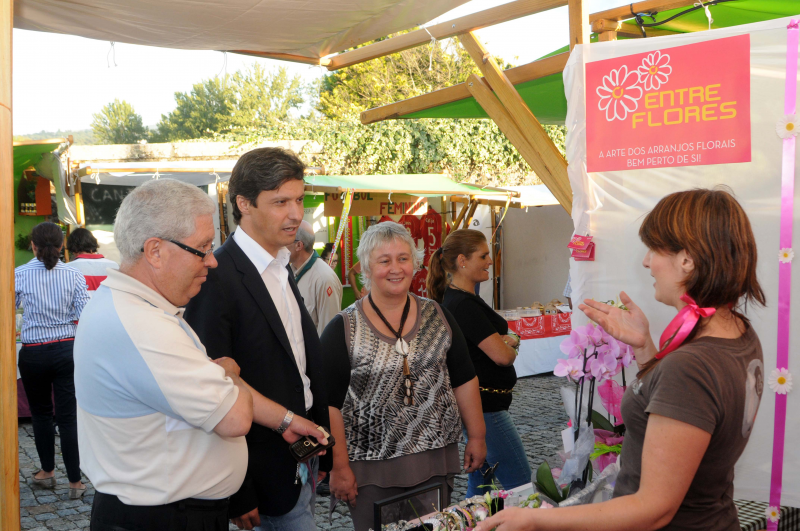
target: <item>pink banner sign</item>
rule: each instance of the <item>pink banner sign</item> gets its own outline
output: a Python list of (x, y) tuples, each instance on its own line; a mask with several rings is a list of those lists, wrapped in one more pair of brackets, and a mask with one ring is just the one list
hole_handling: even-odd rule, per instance
[(751, 162), (750, 111), (750, 35), (737, 36), (594, 62), (586, 63), (586, 89), (587, 171), (593, 172)]

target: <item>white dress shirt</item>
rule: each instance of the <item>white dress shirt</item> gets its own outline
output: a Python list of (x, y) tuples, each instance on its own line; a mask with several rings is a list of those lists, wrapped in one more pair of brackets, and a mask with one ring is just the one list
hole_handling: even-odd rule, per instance
[(302, 328), (300, 307), (288, 284), (289, 274), (286, 267), (289, 263), (290, 253), (286, 248), (281, 248), (277, 257), (274, 257), (249, 236), (241, 227), (237, 227), (232, 237), (256, 268), (260, 275), (280, 316), (289, 340), (292, 350), (304, 387), (305, 406), (307, 411), (313, 406), (313, 396), (310, 389), (310, 380), (306, 374), (306, 360), (304, 338)]

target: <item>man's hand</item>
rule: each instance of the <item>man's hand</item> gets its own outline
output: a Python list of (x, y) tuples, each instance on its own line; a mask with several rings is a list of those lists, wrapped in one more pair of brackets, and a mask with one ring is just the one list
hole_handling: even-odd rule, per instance
[(222, 357), (217, 359), (211, 360), (214, 363), (222, 367), (227, 373), (231, 373), (237, 376), (241, 375), (240, 374), (240, 368), (236, 362), (232, 358), (226, 357)]
[(467, 443), (464, 455), (464, 468), (468, 474), (479, 469), (483, 464), (486, 458), (487, 450), (485, 439), (474, 438), (470, 437)]
[(343, 466), (338, 468), (334, 468), (331, 472), (330, 487), (331, 493), (334, 497), (343, 501), (354, 507), (356, 506), (357, 486), (356, 480), (354, 474), (349, 466)]
[(238, 517), (232, 519), (232, 521), (238, 528), (248, 530), (252, 529), (256, 526), (260, 526), (260, 518), (258, 508)]
[[(320, 444), (324, 445), (328, 444), (327, 436), (320, 430), (318, 425), (309, 420), (299, 416), (295, 415), (292, 420), (287, 429), (282, 436), (290, 445), (305, 436), (311, 436), (317, 439)], [(324, 455), (324, 452), (316, 455)]]

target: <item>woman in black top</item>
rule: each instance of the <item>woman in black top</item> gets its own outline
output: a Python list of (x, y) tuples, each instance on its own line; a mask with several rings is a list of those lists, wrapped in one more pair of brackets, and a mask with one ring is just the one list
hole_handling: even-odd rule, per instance
[(519, 338), (508, 334), (507, 322), (479, 297), (475, 293), (475, 285), (489, 279), (488, 270), (492, 263), (486, 237), (479, 231), (461, 229), (452, 232), (430, 260), (427, 287), (429, 296), (451, 312), (464, 334), (478, 378), (486, 428), (487, 463), (482, 469), (469, 474), (467, 497), (473, 496), (489, 490), (485, 485), (490, 481), (488, 470), (496, 465), (494, 475), (506, 490), (531, 482), (531, 470), (519, 435), (508, 411), (512, 398), (512, 391), (517, 379), (513, 364), (516, 358)]

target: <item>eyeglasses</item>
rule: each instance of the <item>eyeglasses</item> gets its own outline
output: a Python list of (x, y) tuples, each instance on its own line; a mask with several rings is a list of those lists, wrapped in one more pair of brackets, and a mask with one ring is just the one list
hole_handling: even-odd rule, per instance
[[(212, 254), (214, 250), (214, 244), (212, 241), (210, 248), (206, 251), (199, 250), (181, 243), (174, 240), (164, 240), (174, 244), (182, 249), (195, 255), (206, 261), (207, 257)], [(144, 252), (143, 246), (140, 252)]]

